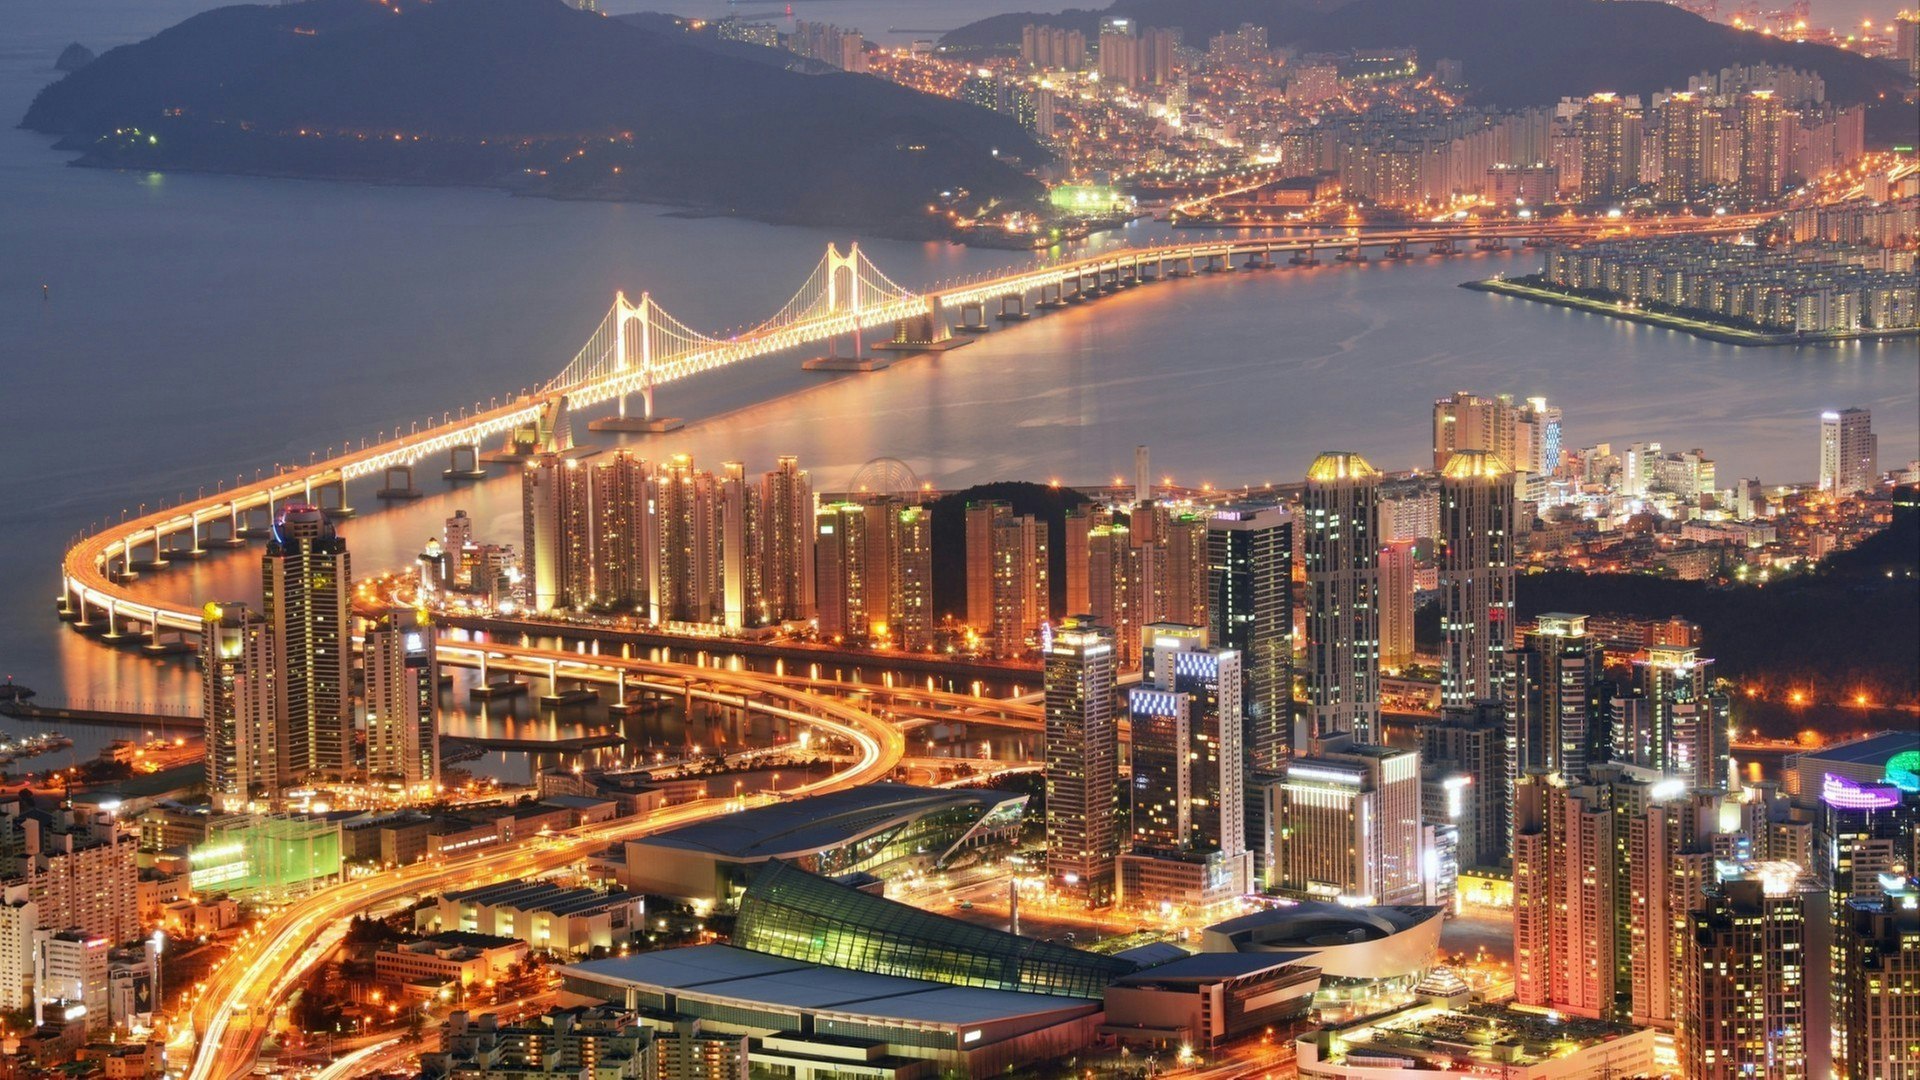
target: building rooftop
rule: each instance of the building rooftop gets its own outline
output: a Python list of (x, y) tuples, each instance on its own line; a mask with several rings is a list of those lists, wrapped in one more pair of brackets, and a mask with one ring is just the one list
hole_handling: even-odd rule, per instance
[(1084, 1011), (1095, 1006), (1083, 999), (942, 984), (936, 982), (807, 963), (715, 943), (580, 963), (563, 969), (569, 975), (612, 986), (626, 984), (663, 989), (689, 995), (853, 1017), (957, 1027), (1027, 1017)]
[(567, 915), (588, 913), (612, 906), (639, 900), (639, 896), (621, 891), (604, 892), (592, 889), (563, 887), (550, 882), (514, 880), (471, 889), (451, 891), (443, 894), (443, 898), (450, 901), (488, 906), (510, 906), (523, 911), (534, 911), (555, 915)]
[(904, 816), (947, 807), (976, 806), (982, 815), (1003, 803), (1026, 798), (1016, 793), (975, 789), (933, 789), (893, 783), (878, 783), (804, 799), (781, 802), (674, 829), (634, 842), (639, 846), (682, 848), (743, 862), (824, 851)]

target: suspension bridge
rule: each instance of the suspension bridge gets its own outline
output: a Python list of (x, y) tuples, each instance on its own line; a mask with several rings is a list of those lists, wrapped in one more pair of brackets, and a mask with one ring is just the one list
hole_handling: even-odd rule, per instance
[[(1592, 235), (1595, 224), (1545, 221), (1524, 224), (1434, 225), (1390, 233), (1335, 232), (1287, 237), (1243, 235), (1110, 251), (946, 282), (917, 293), (886, 277), (855, 244), (843, 252), (831, 245), (793, 296), (769, 318), (742, 332), (715, 337), (687, 327), (645, 292), (635, 301), (620, 293), (585, 343), (546, 385), (482, 407), (477, 403), (302, 466), (291, 466), (151, 511), (146, 508), (76, 538), (63, 560), (59, 615), (81, 631), (158, 653), (187, 651), (198, 639), (203, 616), (197, 604), (142, 595), (131, 587), (140, 575), (265, 537), (278, 510), (291, 503), (315, 505), (337, 516), (350, 515), (345, 486), (356, 479), (383, 476), (382, 498), (416, 497), (415, 470), (445, 454), (449, 481), (484, 477), (484, 445), (503, 440), (494, 460), (514, 461), (571, 448), (573, 413), (612, 402), (614, 415), (592, 425), (624, 430), (663, 430), (655, 416), (656, 392), (663, 386), (774, 354), (848, 341), (856, 357), (869, 347), (907, 352), (932, 351), (953, 345), (956, 336), (986, 332), (989, 318), (1011, 321), (1174, 277), (1347, 262), (1450, 255)], [(1708, 230), (1731, 231), (1748, 223), (1723, 219), (1704, 223)], [(640, 416), (628, 416), (636, 397)]]

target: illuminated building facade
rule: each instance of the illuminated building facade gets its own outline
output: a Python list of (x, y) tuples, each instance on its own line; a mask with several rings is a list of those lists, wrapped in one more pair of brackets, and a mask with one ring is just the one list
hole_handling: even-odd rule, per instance
[[(1168, 901), (1204, 905), (1243, 895), (1251, 888), (1251, 859), (1245, 826), (1246, 788), (1240, 724), (1242, 682), (1238, 653), (1208, 648), (1203, 631), (1196, 627), (1186, 634), (1171, 626), (1164, 633), (1148, 630), (1152, 661), (1128, 700), (1132, 737), (1129, 801), (1132, 852), (1120, 856), (1120, 899), (1132, 905)], [(1163, 887), (1166, 880), (1180, 883), (1175, 889)]]
[(1396, 672), (1412, 663), (1415, 657), (1415, 542), (1409, 538), (1384, 542), (1379, 552), (1380, 666)]
[(654, 537), (647, 567), (649, 614), (652, 622), (707, 623), (723, 622), (725, 608), (722, 551), (724, 521), (720, 493), (713, 474), (696, 469), (689, 454), (672, 455), (656, 472), (651, 486)]
[(1820, 419), (1819, 464), (1819, 489), (1841, 496), (1870, 490), (1878, 485), (1879, 475), (1876, 437), (1871, 430), (1871, 410), (1856, 407), (1843, 410), (1823, 412)]
[(1618, 198), (1636, 179), (1626, 169), (1626, 105), (1616, 93), (1595, 93), (1587, 99), (1578, 119), (1580, 147), (1580, 195), (1582, 203), (1597, 204)]
[(522, 474), (523, 555), (529, 605), (538, 613), (573, 607), (584, 607), (592, 602), (593, 589), (595, 516), (592, 512), (592, 480), (578, 460), (549, 454), (531, 461)]
[(1837, 910), (1835, 948), (1836, 987), (1842, 992), (1836, 1004), (1834, 1029), (1838, 1040), (1835, 1073), (1849, 1080), (1900, 1080), (1920, 1074), (1920, 907), (1911, 888), (1902, 895), (1878, 901), (1848, 901)]
[(1753, 90), (1742, 96), (1739, 105), (1740, 137), (1740, 193), (1744, 199), (1754, 202), (1772, 200), (1780, 195), (1784, 177), (1783, 144), (1785, 140), (1784, 112), (1781, 102), (1772, 90)]
[(1118, 841), (1115, 830), (1118, 725), (1113, 714), (1114, 646), (1111, 631), (1086, 616), (1064, 619), (1044, 657), (1047, 876), (1050, 886), (1084, 898), (1090, 906), (1105, 906), (1113, 899)]
[(869, 588), (867, 510), (858, 503), (846, 502), (822, 505), (817, 512), (815, 541), (817, 594), (819, 607), (819, 633), (829, 641), (865, 641), (869, 631)]
[(1701, 907), (1689, 913), (1684, 943), (1685, 1010), (1680, 1021), (1677, 1042), (1684, 1076), (1704, 1080), (1764, 1077), (1770, 1080), (1804, 1080), (1809, 1074), (1809, 922), (1811, 891), (1797, 865), (1783, 862), (1745, 864), (1719, 861)]
[(1357, 453), (1333, 452), (1319, 454), (1308, 472), (1301, 507), (1301, 552), (1307, 581), (1306, 642), (1309, 729), (1314, 738), (1348, 732), (1360, 743), (1376, 742), (1379, 719), (1380, 605), (1378, 510), (1379, 473)]
[(812, 619), (817, 611), (814, 542), (816, 524), (815, 501), (808, 472), (799, 468), (795, 456), (780, 456), (776, 468), (763, 476), (761, 488), (762, 529), (762, 569), (769, 622), (802, 622)]
[(994, 654), (1004, 656), (1016, 655), (1025, 649), (1026, 640), (1050, 617), (1048, 525), (1031, 515), (1015, 515), (1008, 503), (997, 501), (970, 503), (965, 510), (967, 605), (968, 625), (989, 637)]
[(896, 605), (888, 611), (892, 640), (902, 648), (918, 651), (933, 648), (936, 621), (932, 576), (932, 508), (927, 506), (904, 506), (894, 511), (891, 566), (896, 586), (889, 591), (890, 600)]
[(1514, 609), (1514, 491), (1511, 468), (1501, 457), (1484, 451), (1456, 451), (1441, 472), (1441, 541), (1439, 569), (1445, 649), (1442, 685), (1443, 705), (1464, 705), (1503, 698), (1505, 658), (1511, 639)]
[(255, 800), (271, 800), (294, 785), (286, 773), (280, 750), (285, 721), (278, 709), (271, 629), (265, 619), (240, 603), (209, 604), (203, 610), (200, 662), (208, 792), (218, 805), (233, 810)]
[(352, 714), (348, 699), (350, 676), (351, 571), (346, 544), (320, 509), (296, 504), (288, 508), (274, 526), (263, 560), (263, 617), (267, 621), (274, 674), (275, 712), (286, 719), (277, 751), (289, 780), (347, 780), (355, 768)]
[(1537, 769), (1560, 774), (1573, 783), (1584, 777), (1589, 761), (1595, 760), (1600, 729), (1595, 691), (1601, 673), (1600, 650), (1597, 639), (1587, 632), (1585, 615), (1550, 613), (1539, 616), (1533, 628), (1522, 633), (1520, 646), (1507, 655), (1507, 740), (1508, 782)]
[(1730, 735), (1727, 729), (1727, 701), (1714, 691), (1706, 669), (1714, 662), (1701, 656), (1694, 646), (1649, 646), (1643, 659), (1635, 660), (1633, 693), (1615, 712), (1613, 759), (1687, 778), (1694, 787), (1723, 789), (1729, 786)]
[(1661, 169), (1657, 189), (1659, 202), (1678, 204), (1692, 201), (1703, 193), (1707, 178), (1702, 147), (1702, 128), (1710, 119), (1717, 124), (1717, 115), (1709, 108), (1706, 97), (1690, 92), (1676, 92), (1669, 95), (1662, 107), (1660, 142)]
[(368, 776), (371, 783), (391, 785), (408, 795), (431, 796), (439, 786), (440, 764), (438, 708), (439, 690), (436, 637), (421, 611), (399, 607), (373, 619), (365, 629), (363, 653)]
[(1491, 867), (1507, 862), (1510, 825), (1508, 814), (1510, 787), (1507, 781), (1505, 712), (1493, 702), (1474, 706), (1446, 708), (1437, 720), (1421, 723), (1417, 729), (1422, 763), (1427, 768), (1466, 781), (1447, 790), (1447, 817), (1424, 815), (1424, 821), (1454, 823), (1460, 830), (1457, 855), (1461, 867)]
[(1289, 757), (1292, 743), (1291, 722), (1293, 633), (1291, 582), (1293, 559), (1293, 517), (1277, 506), (1229, 507), (1215, 512), (1208, 525), (1209, 641), (1218, 648), (1235, 650), (1242, 658), (1243, 747), (1248, 759), (1248, 775), (1276, 773)]
[(1326, 739), (1316, 755), (1297, 758), (1286, 765), (1282, 779), (1267, 784), (1267, 818), (1274, 832), (1268, 887), (1289, 896), (1364, 904), (1423, 903), (1426, 894), (1422, 874), (1421, 768), (1418, 751), (1353, 743), (1348, 735)]
[(1137, 543), (1132, 529), (1126, 525), (1108, 523), (1091, 528), (1087, 535), (1088, 560), (1085, 564), (1091, 615), (1114, 632), (1117, 667), (1122, 670), (1133, 668), (1140, 663), (1139, 639), (1140, 629), (1152, 620), (1149, 590), (1147, 549)]

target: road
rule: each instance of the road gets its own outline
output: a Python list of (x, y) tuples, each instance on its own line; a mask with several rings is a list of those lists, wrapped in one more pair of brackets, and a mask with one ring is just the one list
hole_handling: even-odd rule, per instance
[[(289, 904), (241, 937), (228, 959), (212, 972), (192, 1011), (192, 1060), (186, 1075), (192, 1080), (231, 1080), (250, 1070), (278, 1007), (331, 946), (327, 939), (356, 914), (410, 897), (500, 881), (529, 878), (558, 869), (607, 846), (737, 810), (735, 800), (710, 800), (662, 808), (652, 813), (521, 840), (448, 859), (430, 859), (375, 878), (333, 885)], [(838, 773), (792, 790), (789, 795), (819, 794), (884, 779), (905, 755), (905, 739), (893, 725), (851, 705), (825, 698), (808, 698), (808, 712), (791, 714), (853, 744), (858, 756), (854, 763)], [(806, 695), (747, 674), (654, 663), (646, 668), (681, 668), (680, 674), (761, 697), (795, 699)]]

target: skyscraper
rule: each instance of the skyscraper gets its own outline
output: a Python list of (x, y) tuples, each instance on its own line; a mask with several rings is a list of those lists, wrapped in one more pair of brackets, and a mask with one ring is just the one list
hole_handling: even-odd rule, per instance
[(1782, 104), (1772, 90), (1752, 90), (1740, 98), (1740, 191), (1743, 198), (1752, 201), (1772, 200), (1780, 195), (1784, 176), (1782, 145), (1785, 136)]
[(1689, 202), (1700, 195), (1705, 185), (1705, 167), (1701, 141), (1701, 131), (1706, 118), (1710, 115), (1706, 98), (1691, 92), (1677, 92), (1669, 95), (1661, 110), (1661, 169), (1657, 187), (1659, 202), (1679, 204)]
[(1063, 620), (1044, 657), (1047, 875), (1051, 886), (1082, 898), (1091, 906), (1105, 906), (1113, 899), (1117, 853), (1115, 783), (1118, 766), (1117, 727), (1113, 699), (1115, 673), (1111, 632), (1086, 617), (1077, 615)]
[(1538, 396), (1517, 404), (1509, 393), (1488, 398), (1461, 391), (1436, 401), (1433, 412), (1434, 470), (1441, 471), (1456, 451), (1481, 450), (1498, 456), (1512, 471), (1542, 477), (1551, 475), (1559, 465), (1562, 411)]
[(1823, 412), (1820, 422), (1819, 486), (1822, 491), (1843, 495), (1874, 489), (1878, 482), (1877, 439), (1871, 429), (1871, 411), (1854, 406), (1844, 410)]
[(276, 711), (286, 718), (278, 753), (292, 780), (348, 780), (354, 769), (351, 710), (349, 706), (351, 587), (350, 561), (345, 543), (320, 509), (298, 504), (289, 506), (275, 524), (263, 560), (263, 614), (269, 626), (275, 675)]
[(1205, 514), (1190, 511), (1171, 514), (1166, 522), (1162, 541), (1165, 551), (1163, 582), (1157, 583), (1163, 609), (1157, 613), (1156, 618), (1172, 622), (1200, 626), (1207, 624), (1208, 572), (1208, 519)]
[(369, 781), (390, 786), (409, 796), (431, 796), (440, 784), (440, 763), (438, 711), (439, 691), (436, 640), (422, 612), (399, 607), (377, 617), (367, 626), (364, 638), (365, 700)]
[(590, 532), (570, 533), (570, 528), (588, 513), (581, 489), (573, 482), (580, 465), (577, 460), (544, 454), (528, 463), (522, 474), (522, 554), (528, 602), (534, 612), (544, 613), (573, 605), (573, 593), (590, 588), (590, 571), (584, 559), (574, 559), (574, 552), (588, 545)]
[(1416, 750), (1353, 743), (1345, 734), (1325, 739), (1317, 753), (1287, 762), (1282, 778), (1266, 784), (1273, 864), (1267, 885), (1286, 895), (1359, 904), (1422, 903), (1426, 894), (1423, 882), (1420, 755)]
[(927, 506), (897, 506), (892, 512), (895, 518), (892, 539), (894, 545), (891, 563), (897, 584), (889, 593), (894, 606), (888, 613), (892, 639), (901, 648), (918, 651), (932, 648), (934, 643), (935, 613), (932, 582), (932, 508)]
[(762, 483), (762, 572), (770, 622), (805, 622), (817, 614), (814, 544), (815, 528), (815, 502), (808, 473), (798, 467), (796, 456), (780, 456), (776, 469), (764, 475)]
[(1132, 851), (1120, 858), (1121, 895), (1129, 903), (1178, 902), (1205, 905), (1244, 895), (1252, 885), (1252, 862), (1246, 833), (1244, 757), (1239, 746), (1241, 677), (1238, 654), (1207, 647), (1204, 629), (1166, 624), (1146, 629), (1153, 660), (1143, 668), (1143, 682), (1129, 694), (1133, 769), (1129, 789)]
[(1085, 571), (1088, 581), (1089, 611), (1096, 620), (1113, 631), (1115, 637), (1116, 667), (1123, 671), (1139, 664), (1140, 628), (1153, 620), (1149, 599), (1145, 548), (1137, 543), (1132, 529), (1127, 525), (1109, 523), (1092, 528), (1087, 535), (1088, 550)]
[(1449, 792), (1449, 802), (1463, 804), (1459, 813), (1450, 813), (1448, 819), (1423, 818), (1428, 825), (1450, 821), (1460, 827), (1457, 855), (1462, 867), (1490, 867), (1506, 862), (1510, 835), (1508, 809), (1511, 792), (1507, 780), (1504, 711), (1492, 702), (1468, 708), (1447, 708), (1436, 721), (1422, 722), (1417, 729), (1423, 769), (1466, 778), (1467, 784)]
[(217, 807), (236, 810), (255, 800), (270, 800), (293, 783), (283, 771), (284, 714), (277, 708), (279, 698), (272, 651), (273, 636), (267, 620), (240, 603), (208, 603), (204, 609), (200, 656), (208, 790)]
[(650, 617), (653, 622), (712, 623), (724, 621), (725, 603), (723, 556), (724, 518), (719, 487), (712, 474), (695, 468), (691, 456), (677, 453), (657, 471), (650, 486), (655, 536), (647, 569)]
[(1697, 647), (1651, 646), (1634, 665), (1634, 694), (1624, 714), (1634, 718), (1634, 722), (1616, 725), (1614, 754), (1617, 759), (1685, 778), (1689, 784), (1702, 788), (1728, 788), (1730, 739), (1726, 724), (1727, 705), (1723, 697), (1714, 693), (1706, 670), (1714, 661), (1700, 656)]
[(1048, 535), (1047, 524), (1031, 515), (1014, 515), (1011, 505), (1000, 501), (971, 502), (965, 509), (965, 556), (968, 624), (989, 638), (994, 655), (1015, 656), (1025, 648), (1027, 639), (1050, 615)]
[(1810, 984), (1809, 915), (1817, 916), (1816, 894), (1797, 865), (1785, 862), (1742, 863), (1719, 861), (1701, 907), (1689, 914), (1683, 964), (1685, 1011), (1679, 1026), (1678, 1047), (1683, 1075), (1704, 1080), (1732, 1080), (1749, 1077), (1801, 1080), (1808, 1077)]
[(1523, 633), (1520, 647), (1507, 654), (1506, 743), (1509, 783), (1533, 770), (1558, 773), (1574, 784), (1583, 778), (1601, 734), (1594, 687), (1601, 673), (1598, 641), (1586, 629), (1587, 616), (1548, 612), (1538, 617), (1533, 628)]
[(1441, 539), (1439, 575), (1445, 648), (1441, 701), (1449, 705), (1470, 705), (1479, 700), (1502, 699), (1504, 656), (1511, 638), (1514, 601), (1513, 531), (1514, 493), (1510, 467), (1496, 455), (1481, 451), (1455, 452), (1441, 472)]
[(1308, 472), (1301, 507), (1301, 551), (1307, 579), (1306, 621), (1309, 729), (1315, 737), (1350, 732), (1358, 743), (1374, 743), (1379, 719), (1379, 638), (1378, 495), (1379, 473), (1358, 454), (1343, 452), (1320, 453)]
[[(645, 611), (645, 545), (650, 533), (646, 525), (647, 462), (622, 449), (614, 451), (585, 469), (574, 468), (569, 475), (586, 474), (588, 503), (584, 513), (591, 524), (590, 545), (591, 582), (573, 582), (569, 573), (569, 597), (576, 604), (590, 603), (628, 612)], [(579, 520), (580, 513), (569, 513), (565, 520)]]
[(823, 504), (818, 510), (815, 546), (820, 634), (829, 641), (862, 641), (867, 638), (870, 626), (868, 548), (866, 532), (868, 521), (866, 508), (853, 502)]
[(1911, 903), (1915, 896), (1910, 884), (1903, 895), (1879, 901), (1847, 901), (1839, 908), (1834, 951), (1836, 986), (1842, 990), (1833, 1026), (1840, 1037), (1836, 1074), (1851, 1080), (1904, 1080), (1920, 1073), (1920, 967), (1920, 908)]
[(1626, 120), (1624, 103), (1616, 93), (1595, 93), (1587, 99), (1579, 118), (1581, 178), (1580, 193), (1582, 203), (1597, 204), (1617, 198), (1636, 179), (1626, 170)]
[(1249, 774), (1275, 774), (1287, 759), (1291, 750), (1293, 521), (1290, 514), (1275, 505), (1219, 509), (1209, 521), (1209, 640), (1215, 647), (1236, 650), (1242, 657), (1244, 748), (1249, 760)]
[(1416, 655), (1415, 636), (1415, 540), (1389, 540), (1379, 551), (1381, 667), (1397, 671), (1412, 663)]

